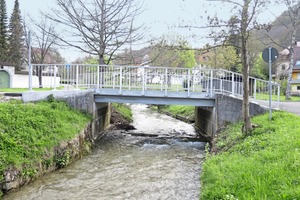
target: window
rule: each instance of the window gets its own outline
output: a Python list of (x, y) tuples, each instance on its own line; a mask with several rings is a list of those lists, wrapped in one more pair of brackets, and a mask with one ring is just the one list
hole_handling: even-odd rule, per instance
[(300, 73), (297, 73), (297, 79), (299, 79), (300, 81)]
[(286, 69), (286, 65), (284, 64), (281, 65), (283, 71), (284, 70)]
[(297, 65), (294, 65), (299, 67), (300, 65), (300, 61), (298, 60), (297, 59), (296, 64)]
[(300, 90), (300, 86), (297, 86), (297, 90)]

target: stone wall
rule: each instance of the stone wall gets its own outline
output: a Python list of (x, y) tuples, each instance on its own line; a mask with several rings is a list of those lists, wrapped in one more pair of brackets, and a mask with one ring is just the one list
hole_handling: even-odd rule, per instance
[[(90, 122), (83, 131), (80, 133), (73, 139), (67, 142), (63, 142), (58, 146), (53, 149), (53, 152), (49, 152), (50, 157), (48, 159), (50, 163), (41, 162), (36, 164), (36, 169), (33, 169), (35, 172), (34, 176), (29, 176), (23, 175), (22, 171), (17, 170), (13, 168), (6, 170), (4, 174), (4, 180), (0, 182), (0, 191), (6, 192), (19, 187), (28, 183), (42, 175), (47, 174), (57, 169), (64, 167), (69, 164), (80, 158), (85, 154), (91, 151), (94, 141), (92, 133), (92, 125)], [(1, 200), (1, 194), (0, 197)]]

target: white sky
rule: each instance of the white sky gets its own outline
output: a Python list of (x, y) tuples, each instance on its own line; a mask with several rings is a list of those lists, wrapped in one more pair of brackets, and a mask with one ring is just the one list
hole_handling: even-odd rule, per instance
[[(229, 8), (223, 5), (218, 9), (214, 6), (209, 6), (207, 0), (137, 0), (143, 2), (144, 1), (143, 6), (145, 10), (140, 16), (137, 21), (138, 24), (144, 24), (147, 28), (146, 35), (148, 38), (157, 37), (170, 34), (171, 33), (178, 33), (187, 37), (195, 33), (199, 38), (188, 40), (193, 47), (201, 47), (207, 43), (206, 39), (201, 39), (206, 34), (201, 30), (176, 29), (175, 27), (181, 24), (185, 25), (194, 23), (201, 24), (200, 16), (205, 14), (205, 10), (211, 15), (217, 14), (219, 16), (225, 18), (229, 16), (230, 14)], [(55, 0), (19, 0), (21, 13), (25, 18), (29, 15), (36, 19), (40, 18), (40, 10), (48, 12), (50, 7), (55, 7)], [(262, 17), (263, 21), (267, 22), (275, 19), (274, 15), (279, 15), (285, 8), (282, 6), (271, 5), (263, 14)], [(77, 52), (63, 50), (65, 51), (61, 51), (62, 56), (66, 58), (67, 61), (71, 61), (79, 57), (85, 56)], [(14, 0), (6, 0), (8, 16), (9, 18), (13, 8)]]

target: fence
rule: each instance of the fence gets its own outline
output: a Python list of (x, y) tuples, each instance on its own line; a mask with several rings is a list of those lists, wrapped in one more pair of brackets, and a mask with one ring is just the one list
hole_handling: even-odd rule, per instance
[[(154, 67), (150, 66), (123, 66), (101, 65), (63, 64), (52, 65), (48, 64), (33, 64), (31, 69), (33, 75), (40, 71), (46, 76), (51, 77), (48, 82), (42, 81), (43, 87), (51, 87), (55, 89), (59, 86), (64, 85), (72, 85), (77, 89), (86, 88), (92, 88), (100, 91), (106, 89), (113, 89), (118, 90), (120, 95), (125, 90), (140, 90), (143, 96), (147, 90), (157, 90), (164, 91), (166, 96), (170, 92), (187, 92), (188, 98), (192, 92), (198, 92), (207, 93), (211, 98), (215, 92), (226, 93), (239, 96), (243, 96), (243, 78), (242, 74), (220, 69), (183, 68)], [(255, 99), (260, 95), (261, 96), (269, 94), (269, 82), (261, 79), (249, 77), (249, 95)], [(272, 83), (272, 94), (277, 95), (279, 102), (280, 89), (280, 85), (276, 83)], [(31, 78), (31, 86), (37, 84)], [(58, 85), (56, 80), (60, 80)]]

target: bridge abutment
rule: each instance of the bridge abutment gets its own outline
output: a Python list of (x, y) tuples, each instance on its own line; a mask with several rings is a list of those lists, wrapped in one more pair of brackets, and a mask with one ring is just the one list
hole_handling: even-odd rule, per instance
[[(233, 123), (241, 121), (243, 116), (242, 113), (242, 105), (243, 99), (239, 98), (228, 95), (219, 94), (215, 94), (215, 107), (195, 107), (195, 125), (197, 129), (198, 129), (200, 133), (206, 140), (211, 141), (216, 132), (229, 123)], [(250, 102), (250, 115), (255, 116), (267, 112), (267, 108), (260, 105), (256, 103)]]

